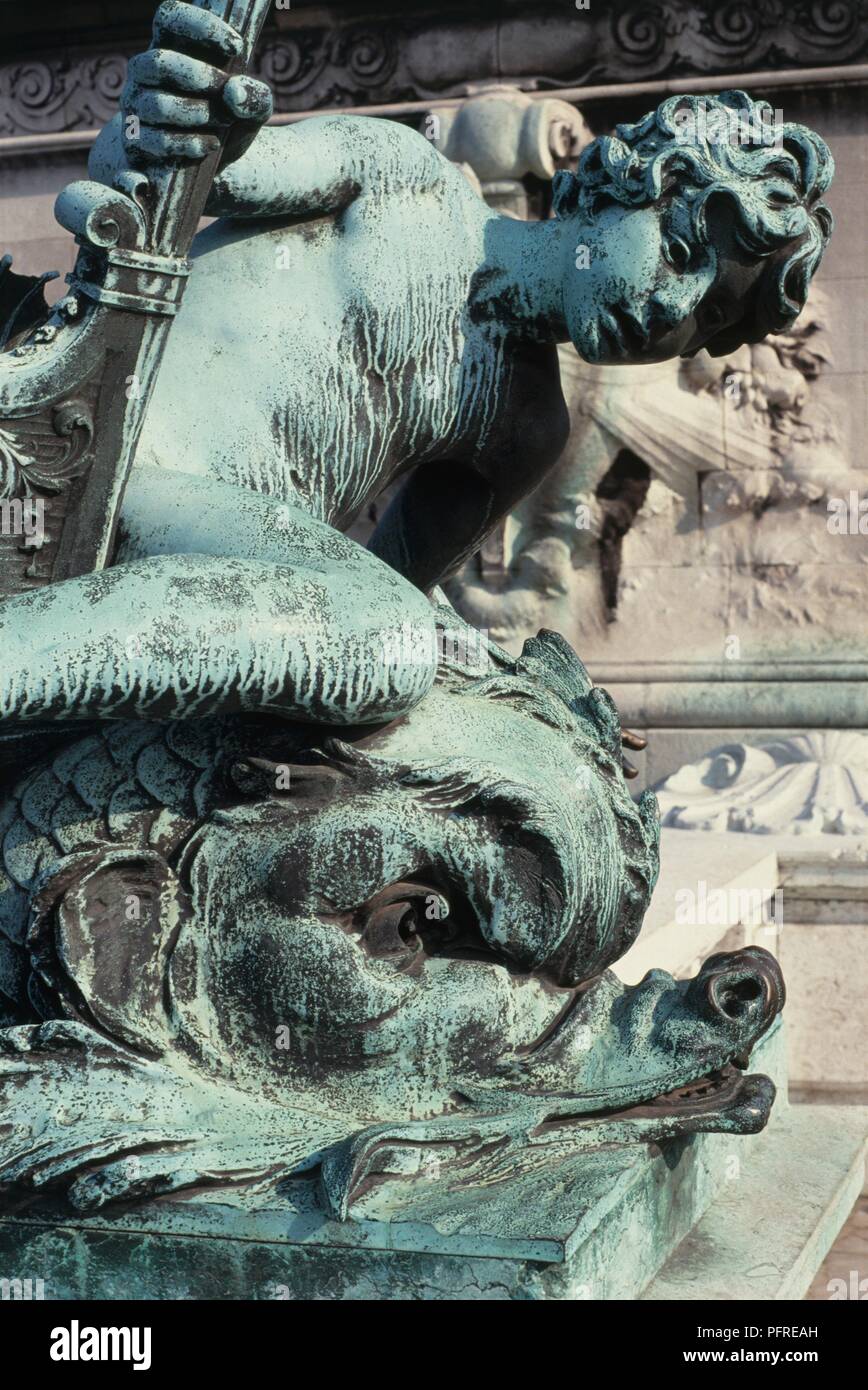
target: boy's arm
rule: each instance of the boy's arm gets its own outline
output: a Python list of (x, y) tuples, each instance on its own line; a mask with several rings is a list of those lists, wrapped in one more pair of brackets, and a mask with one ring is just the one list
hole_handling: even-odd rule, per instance
[(391, 187), (414, 185), (419, 191), (442, 176), (442, 162), (431, 144), (412, 130), (392, 122), (340, 114), (307, 118), (290, 126), (262, 128), (240, 158), (224, 166), (215, 181), (206, 211), (213, 216), (244, 217), (297, 216), (338, 212), (374, 186)]
[(218, 129), (230, 126), (222, 163), (205, 210), (209, 215), (245, 217), (298, 216), (339, 211), (353, 201), (368, 183), (427, 185), (442, 174), (442, 160), (423, 137), (395, 123), (339, 115), (308, 118), (294, 126), (263, 128), (272, 113), (272, 97), (267, 85), (246, 76), (227, 78), (220, 65), (233, 55), (241, 41), (235, 30), (207, 11), (178, 0), (165, 0), (155, 15), (153, 47), (131, 60), (119, 114), (103, 129), (92, 150), (88, 169), (93, 179), (110, 185), (118, 169), (157, 163), (201, 159), (216, 146)]
[[(341, 124), (357, 125), (348, 118), (310, 118), (294, 128), (262, 128), (241, 157), (223, 166), (213, 184), (205, 209), (207, 216), (240, 217), (297, 216), (340, 211), (357, 197), (363, 185), (357, 171), (357, 146), (353, 148), (351, 130), (340, 131)], [(101, 131), (89, 158), (89, 176), (111, 186), (115, 173), (130, 166), (134, 142), (124, 138), (125, 124), (136, 112), (136, 99), (131, 96), (122, 109)], [(170, 141), (179, 131), (161, 130), (148, 135), (149, 158), (158, 161), (157, 151), (163, 143), (166, 161), (178, 157), (171, 152)], [(188, 133), (185, 142), (198, 138)], [(135, 162), (143, 160), (140, 151)]]

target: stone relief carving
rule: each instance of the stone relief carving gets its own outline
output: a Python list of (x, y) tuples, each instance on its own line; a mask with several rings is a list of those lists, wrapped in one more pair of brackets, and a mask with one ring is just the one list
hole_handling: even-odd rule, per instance
[(706, 0), (698, 5), (690, 0), (667, 0), (655, 6), (630, 1), (610, 7), (611, 45), (606, 54), (611, 64), (635, 63), (645, 72), (650, 68), (659, 73), (663, 64), (670, 73), (689, 65), (690, 70), (717, 71), (722, 63), (745, 62), (765, 68), (816, 63), (819, 52), (828, 62), (833, 51), (852, 59), (866, 51), (865, 15), (859, 3), (812, 3), (808, 0), (789, 6), (782, 0), (766, 0), (756, 5), (746, 5), (739, 0)]
[(663, 825), (685, 829), (790, 834), (864, 835), (868, 830), (868, 733), (820, 731), (764, 742), (754, 746), (738, 743), (719, 746), (697, 761), (683, 766), (656, 787)]
[[(808, 535), (824, 540), (826, 501), (846, 487), (848, 470), (832, 408), (822, 393), (823, 373), (831, 361), (827, 304), (816, 288), (793, 329), (713, 359), (705, 350), (694, 357), (624, 372), (585, 363), (568, 351), (560, 350), (561, 373), (572, 421), (569, 441), (559, 464), (531, 497), (525, 500), (449, 587), (450, 597), (468, 620), (485, 626), (511, 649), (540, 623), (555, 625), (590, 643), (616, 615), (621, 551), (625, 535), (637, 526), (647, 545), (665, 544), (671, 530), (693, 528), (697, 538), (696, 564), (708, 562), (719, 542), (732, 551), (731, 531), (722, 531), (737, 517), (760, 517), (769, 509), (810, 509), (801, 559), (815, 552)], [(734, 554), (743, 563), (753, 562), (749, 537)]]
[(90, 128), (104, 124), (115, 113), (126, 76), (127, 57), (119, 53), (42, 60), (28, 59), (0, 66), (0, 136), (47, 133)]

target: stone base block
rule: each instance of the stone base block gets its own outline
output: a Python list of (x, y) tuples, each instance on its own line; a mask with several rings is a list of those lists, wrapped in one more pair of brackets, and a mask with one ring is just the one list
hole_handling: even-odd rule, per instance
[(745, 1168), (744, 1179), (724, 1189), (641, 1296), (646, 1300), (801, 1300), (860, 1194), (863, 1185), (868, 1112), (864, 1107), (791, 1106)]

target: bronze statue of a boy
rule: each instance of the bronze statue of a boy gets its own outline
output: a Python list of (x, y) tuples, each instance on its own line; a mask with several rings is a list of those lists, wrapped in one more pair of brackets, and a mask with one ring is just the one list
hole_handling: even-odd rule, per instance
[[(829, 235), (832, 218), (821, 200), (834, 168), (825, 142), (803, 126), (734, 125), (704, 117), (749, 115), (760, 109), (743, 92), (707, 99), (672, 97), (644, 119), (588, 146), (575, 173), (557, 175), (553, 220), (527, 224), (493, 212), (424, 137), (393, 122), (344, 116), (315, 117), (290, 128), (258, 128), (271, 109), (268, 88), (245, 77), (227, 79), (219, 67), (240, 45), (234, 31), (208, 11), (172, 0), (158, 9), (153, 48), (132, 61), (121, 114), (99, 136), (90, 171), (105, 182), (125, 163), (198, 159), (214, 143), (214, 122), (237, 122), (208, 210), (221, 217), (194, 242), (195, 268), (150, 403), (122, 513), (122, 538), (110, 584), (89, 575), (33, 601), (15, 597), (0, 612), (0, 630), (10, 634), (0, 704), (7, 718), (99, 715), (107, 697), (85, 674), (108, 645), (119, 672), (111, 713), (147, 717), (273, 707), (292, 717), (361, 722), (412, 707), (434, 678), (434, 660), (383, 672), (382, 648), (400, 615), (430, 639), (433, 619), (421, 596), (453, 573), (556, 461), (568, 431), (554, 345), (569, 338), (588, 362), (645, 362), (699, 350), (724, 351), (790, 325), (799, 311)], [(57, 635), (59, 611), (87, 613), (92, 640), (74, 636), (74, 674), (60, 691), (36, 663), (28, 700), (21, 699), (15, 633)], [(330, 572), (317, 623), (320, 633), (344, 639), (342, 662), (332, 641), (315, 654), (300, 643), (298, 602), (325, 564)], [(410, 474), (365, 551), (338, 537), (390, 482)], [(230, 559), (238, 582), (258, 597), (235, 645), (218, 590)], [(278, 641), (286, 679), (268, 679)], [(192, 669), (215, 653), (206, 689)], [(359, 666), (373, 673), (350, 693), (349, 672)], [(178, 589), (171, 556), (187, 556)], [(267, 631), (254, 615), (264, 607), (272, 617)], [(195, 611), (207, 592), (211, 618)]]
[[(765, 1123), (774, 1089), (765, 1078), (741, 1078), (747, 1054), (784, 1002), (778, 965), (756, 948), (710, 960), (691, 982), (653, 972), (629, 989), (606, 970), (637, 934), (658, 868), (653, 796), (632, 803), (620, 774), (618, 714), (562, 640), (544, 633), (515, 660), (491, 645), (481, 679), (440, 659), (436, 626), (461, 621), (428, 598), (557, 459), (568, 428), (554, 348), (569, 338), (589, 362), (642, 362), (754, 340), (796, 318), (829, 234), (830, 152), (813, 132), (791, 124), (743, 144), (699, 119), (702, 103), (682, 97), (587, 147), (576, 173), (557, 177), (553, 220), (529, 225), (495, 214), (424, 138), (394, 123), (338, 116), (313, 118), (292, 129), (260, 128), (271, 107), (263, 85), (221, 71), (241, 39), (210, 11), (171, 0), (158, 10), (154, 48), (132, 63), (121, 115), (96, 143), (91, 174), (107, 182), (130, 160), (166, 166), (203, 157), (220, 122), (236, 122), (209, 209), (222, 217), (196, 238), (194, 272), (157, 379), (124, 503), (113, 565), (0, 603), (0, 715), (6, 732), (55, 721), (99, 721), (102, 727), (21, 778), (0, 807), (0, 1082), (12, 1119), (0, 1136), (0, 1167), (7, 1185), (65, 1184), (79, 1207), (191, 1185), (277, 1175), (322, 1160), (325, 1197), (343, 1216), (375, 1153), (431, 1143), (484, 1181), (495, 1146), (508, 1174), (538, 1142), (551, 1151), (717, 1128), (743, 1132)], [(386, 485), (411, 474), (366, 551), (342, 533)], [(271, 1033), (285, 1010), (292, 1048), (286, 1068), (276, 1068)], [(757, 108), (740, 92), (704, 104), (717, 113), (749, 114)], [(122, 907), (131, 894), (144, 913), (131, 924)]]

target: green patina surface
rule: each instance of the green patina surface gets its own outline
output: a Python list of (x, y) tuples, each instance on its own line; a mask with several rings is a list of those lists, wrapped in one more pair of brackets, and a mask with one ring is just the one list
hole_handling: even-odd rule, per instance
[[(260, 1204), (243, 1194), (164, 1199), (138, 1210), (72, 1220), (45, 1203), (0, 1224), (0, 1269), (46, 1279), (45, 1297), (223, 1299), (588, 1300), (646, 1297), (710, 1298), (801, 1296), (858, 1188), (866, 1122), (864, 1110), (783, 1109), (767, 1132), (746, 1144), (711, 1134), (665, 1144), (658, 1155), (640, 1148), (594, 1154), (577, 1172), (562, 1172), (543, 1211), (512, 1183), (500, 1197), (461, 1205), (461, 1190), (439, 1196), (437, 1216), (412, 1187), (382, 1191), (346, 1224), (328, 1219), (309, 1184), (287, 1183), (279, 1198)], [(778, 1024), (758, 1048), (761, 1063), (785, 1090), (783, 1029)], [(715, 1248), (711, 1258), (701, 1233), (707, 1230)], [(798, 1193), (798, 1217), (791, 1215), (793, 1193)]]
[[(38, 341), (13, 351), (21, 381), (84, 312), (85, 283), (122, 224), (141, 248), (149, 231), (141, 188), (207, 153), (209, 99), (248, 128), (228, 145), (210, 209), (224, 217), (196, 240), (192, 280), (147, 413), (112, 567), (5, 599), (0, 607), (0, 753), (14, 768), (0, 805), (0, 1189), (8, 1203), (51, 1200), (56, 1230), (40, 1234), (72, 1281), (109, 1283), (123, 1250), (129, 1271), (201, 1288), (226, 1251), (232, 1282), (247, 1260), (280, 1261), (268, 1243), (211, 1233), (191, 1274), (187, 1237), (109, 1227), (73, 1237), (65, 1223), (172, 1194), (219, 1188), (232, 1222), (269, 1221), (277, 1200), (294, 1231), (347, 1231), (292, 1257), (351, 1296), (354, 1279), (389, 1281), (371, 1231), (407, 1245), (405, 1278), (455, 1290), (484, 1283), (498, 1261), (509, 1296), (572, 1296), (581, 1221), (606, 1205), (658, 1253), (714, 1186), (694, 1158), (764, 1126), (775, 1094), (771, 1079), (743, 1071), (784, 1002), (779, 967), (758, 948), (712, 957), (691, 981), (654, 971), (629, 988), (608, 970), (638, 934), (658, 870), (654, 798), (631, 799), (622, 775), (619, 714), (563, 640), (543, 632), (513, 660), (431, 594), (554, 463), (566, 434), (555, 344), (570, 339), (586, 361), (642, 362), (753, 339), (793, 321), (829, 234), (830, 153), (811, 131), (789, 124), (776, 147), (745, 147), (701, 126), (697, 98), (676, 99), (592, 146), (554, 188), (555, 218), (534, 227), (494, 214), (426, 140), (393, 124), (347, 118), (312, 120), (299, 130), (257, 131), (269, 108), (260, 83), (226, 84), (200, 57), (236, 58), (244, 45), (213, 13), (171, 3), (159, 11), (154, 49), (132, 63), (123, 113), (142, 117), (137, 137), (109, 128), (94, 152), (93, 178), (60, 200), (60, 215), (87, 241), (69, 299)], [(415, 469), (366, 552), (341, 533), (383, 488)], [(646, 1161), (644, 1148), (714, 1131), (685, 1157), (678, 1181), (679, 1149)], [(736, 92), (709, 103), (727, 121), (758, 109)], [(155, 109), (178, 115), (183, 131), (148, 122)], [(535, 1265), (561, 1266), (546, 1286)]]

